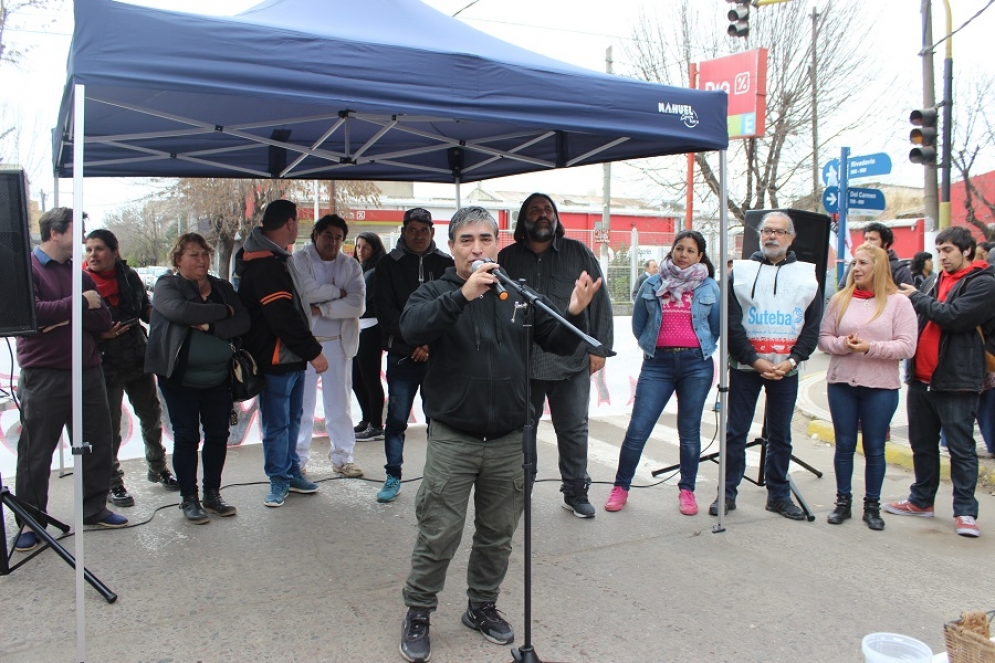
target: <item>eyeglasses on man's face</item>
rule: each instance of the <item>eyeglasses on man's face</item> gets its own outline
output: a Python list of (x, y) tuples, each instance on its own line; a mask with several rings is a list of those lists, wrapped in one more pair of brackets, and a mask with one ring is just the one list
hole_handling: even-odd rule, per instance
[(766, 237), (775, 236), (779, 239), (784, 238), (788, 233), (788, 231), (784, 229), (772, 229), (764, 228), (759, 230), (759, 235)]

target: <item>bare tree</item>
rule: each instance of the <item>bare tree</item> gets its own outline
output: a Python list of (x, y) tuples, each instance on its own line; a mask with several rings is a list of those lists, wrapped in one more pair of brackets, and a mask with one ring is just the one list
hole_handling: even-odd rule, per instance
[(179, 232), (181, 223), (175, 210), (168, 200), (154, 197), (145, 200), (107, 214), (104, 220), (105, 226), (118, 238), (120, 254), (134, 265), (165, 265), (170, 245)]
[[(812, 26), (808, 3), (796, 2), (754, 10), (749, 41), (725, 37), (724, 24), (718, 23), (714, 4), (683, 0), (670, 6), (676, 17), (644, 18), (635, 29), (632, 52), (628, 54), (637, 77), (672, 85), (688, 85), (688, 64), (760, 47), (768, 48), (767, 110), (766, 131), (763, 137), (732, 141), (729, 152), (730, 180), (729, 210), (741, 221), (747, 210), (781, 206), (787, 198), (802, 195), (812, 166), (813, 152), (810, 133), (813, 114), (810, 71), (813, 47), (816, 51), (816, 65), (820, 96), (823, 100), (852, 98), (853, 78), (832, 73), (853, 70), (858, 64), (865, 66), (865, 38), (872, 23), (859, 16), (860, 4), (855, 0), (829, 0), (817, 16), (817, 43), (812, 44)], [(841, 132), (860, 123), (867, 110), (825, 102), (819, 107), (820, 126), (829, 118), (846, 116), (845, 125), (820, 139), (820, 146), (833, 141)], [(699, 200), (715, 199), (719, 192), (719, 181), (713, 165), (715, 155), (695, 154), (700, 179), (708, 188), (697, 195)], [(671, 193), (684, 189), (682, 169), (664, 166), (650, 167), (644, 172)]]
[(965, 220), (980, 231), (987, 241), (995, 241), (995, 228), (991, 227), (976, 214), (979, 205), (987, 209), (991, 218), (995, 218), (995, 195), (980, 189), (973, 178), (973, 169), (980, 154), (991, 150), (995, 145), (995, 114), (988, 105), (995, 90), (995, 75), (989, 73), (980, 77), (969, 77), (971, 89), (957, 95), (954, 106), (960, 121), (955, 123), (956, 137), (956, 146), (951, 149), (952, 164), (963, 183), (965, 191)]

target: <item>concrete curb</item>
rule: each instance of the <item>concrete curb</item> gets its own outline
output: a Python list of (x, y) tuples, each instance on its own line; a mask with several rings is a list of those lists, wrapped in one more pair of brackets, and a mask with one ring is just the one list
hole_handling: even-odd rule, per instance
[[(902, 467), (910, 471), (914, 469), (911, 448), (905, 445), (888, 442), (885, 449), (885, 456), (887, 464)], [(835, 446), (835, 435), (832, 423), (819, 419), (812, 419), (807, 426), (806, 432), (811, 437)], [(995, 467), (986, 466), (986, 463), (979, 462), (979, 482), (984, 486), (995, 486)], [(941, 452), (940, 465), (941, 479), (950, 481), (950, 458)], [(861, 440), (858, 435), (857, 453), (863, 455)]]

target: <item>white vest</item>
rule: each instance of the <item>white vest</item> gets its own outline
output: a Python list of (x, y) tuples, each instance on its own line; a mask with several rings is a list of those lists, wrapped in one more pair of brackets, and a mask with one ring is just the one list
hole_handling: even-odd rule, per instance
[[(805, 322), (805, 312), (817, 295), (818, 287), (814, 264), (804, 262), (782, 263), (778, 266), (766, 264), (752, 260), (735, 260), (733, 267), (733, 290), (742, 310), (742, 325), (758, 356), (776, 364), (786, 360), (797, 341)], [(737, 362), (737, 369), (749, 369), (753, 367)]]

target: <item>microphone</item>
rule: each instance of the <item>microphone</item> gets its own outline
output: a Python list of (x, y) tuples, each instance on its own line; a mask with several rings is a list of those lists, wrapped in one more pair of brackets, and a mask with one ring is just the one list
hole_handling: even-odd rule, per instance
[[(490, 288), (494, 291), (495, 295), (502, 301), (508, 299), (508, 293), (504, 287), (503, 287), (499, 281), (494, 283), (490, 284)], [(485, 263), (494, 263), (493, 259), (486, 258), (481, 260), (477, 260), (472, 263), (471, 268), (473, 272), (478, 271)], [(492, 273), (494, 273), (496, 277), (498, 276), (495, 269)]]

